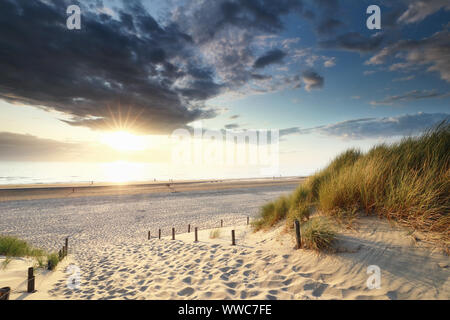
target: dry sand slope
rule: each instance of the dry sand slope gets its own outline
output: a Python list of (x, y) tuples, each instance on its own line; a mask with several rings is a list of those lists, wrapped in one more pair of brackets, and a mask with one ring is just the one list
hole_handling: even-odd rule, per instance
[[(61, 273), (61, 277), (44, 285), (38, 292), (26, 298), (33, 299), (446, 299), (450, 299), (449, 258), (441, 251), (421, 242), (413, 243), (406, 231), (374, 218), (364, 218), (359, 222), (358, 230), (341, 232), (337, 246), (339, 253), (322, 255), (306, 250), (294, 250), (291, 237), (282, 232), (281, 227), (272, 231), (253, 234), (247, 226), (222, 228), (218, 239), (209, 239), (210, 230), (204, 230), (199, 233), (200, 242), (193, 243), (193, 233), (178, 235), (176, 241), (169, 238), (147, 240), (131, 243), (125, 242), (100, 248), (92, 260), (74, 261), (81, 267), (81, 287), (73, 291), (66, 286), (67, 274)], [(381, 288), (369, 290), (366, 284), (368, 278), (367, 269), (368, 265), (378, 265), (381, 271)], [(230, 232), (232, 228), (236, 228), (237, 246), (231, 246)]]

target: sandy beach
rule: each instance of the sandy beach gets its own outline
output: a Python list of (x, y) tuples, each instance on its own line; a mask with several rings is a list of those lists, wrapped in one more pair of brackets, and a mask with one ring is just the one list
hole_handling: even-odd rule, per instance
[[(37, 270), (37, 293), (26, 294), (24, 284), (27, 268), (34, 263), (28, 259), (14, 259), (0, 273), (0, 286), (12, 286), (11, 299), (446, 299), (450, 298), (449, 257), (439, 248), (411, 236), (407, 230), (376, 218), (362, 218), (349, 230), (340, 228), (335, 253), (318, 253), (308, 250), (295, 250), (292, 236), (285, 232), (284, 225), (269, 231), (253, 233), (245, 220), (256, 218), (261, 205), (293, 190), (296, 186), (288, 183), (247, 187), (242, 183), (229, 189), (206, 188), (181, 192), (151, 192), (147, 194), (121, 194), (65, 198), (38, 199), (23, 201), (5, 201), (0, 203), (0, 229), (3, 234), (18, 236), (36, 246), (50, 250), (59, 250), (65, 237), (69, 237), (69, 255), (54, 272)], [(368, 278), (367, 269), (371, 265), (379, 266), (381, 273), (381, 289), (368, 289), (366, 282)], [(74, 289), (67, 288), (67, 281), (71, 274), (66, 268), (74, 264), (80, 271), (80, 288)], [(236, 231), (236, 246), (231, 245), (231, 229)], [(199, 228), (199, 242), (194, 242), (194, 226)], [(173, 226), (176, 230), (176, 240), (170, 239)], [(162, 229), (162, 239), (158, 239), (158, 229)], [(149, 230), (152, 236), (151, 240), (146, 239)], [(191, 232), (187, 233), (188, 224), (192, 225)], [(222, 219), (225, 226), (219, 227)]]
[[(174, 241), (170, 237), (146, 239), (122, 242), (98, 248), (88, 261), (79, 255), (71, 255), (54, 272), (40, 276), (38, 292), (31, 294), (16, 292), (12, 294), (11, 299), (238, 299), (412, 299), (446, 299), (450, 298), (449, 259), (442, 252), (426, 243), (415, 242), (400, 228), (374, 218), (363, 218), (357, 225), (355, 230), (343, 231), (340, 235), (336, 254), (320, 254), (307, 250), (295, 250), (292, 239), (281, 226), (271, 231), (254, 233), (246, 225), (225, 226), (219, 229), (201, 230), (198, 235), (200, 242), (194, 242), (194, 233), (177, 234)], [(379, 289), (368, 289), (366, 282), (369, 276), (366, 269), (370, 265), (378, 265), (381, 271), (381, 285)], [(81, 269), (79, 289), (67, 288), (67, 279), (73, 275), (65, 270), (72, 263)], [(231, 245), (231, 229), (236, 230), (236, 246)], [(218, 237), (211, 239), (211, 233), (220, 229)]]

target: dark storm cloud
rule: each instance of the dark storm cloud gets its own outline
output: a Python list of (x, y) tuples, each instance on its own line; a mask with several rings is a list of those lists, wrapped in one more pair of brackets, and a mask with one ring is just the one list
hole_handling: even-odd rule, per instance
[(280, 16), (295, 12), (301, 13), (303, 9), (303, 0), (229, 0), (199, 1), (193, 0), (180, 7), (175, 10), (175, 21), (189, 28), (195, 39), (200, 43), (209, 41), (222, 31), (232, 26), (244, 29), (274, 33), (282, 30), (284, 26)]
[[(249, 93), (258, 92), (246, 85), (253, 81), (270, 80), (269, 78), (265, 79), (253, 71), (257, 58), (253, 49), (259, 45), (263, 46), (260, 41), (264, 37), (268, 38), (282, 31), (284, 26), (282, 17), (288, 14), (296, 14), (300, 17), (303, 7), (303, 0), (284, 0), (280, 1), (264, 0), (217, 0), (213, 1), (191, 0), (172, 10), (171, 19), (183, 30), (191, 36), (194, 42), (203, 53), (208, 63), (214, 66), (217, 76), (226, 84), (227, 89)], [(256, 66), (265, 66), (264, 59), (257, 62)], [(278, 50), (278, 56), (274, 55), (275, 60), (281, 56), (279, 48), (274, 50)], [(268, 92), (265, 88), (260, 92)], [(271, 62), (268, 56), (267, 64)]]
[(222, 87), (213, 80), (214, 72), (202, 64), (195, 64), (190, 48), (192, 41), (190, 37), (179, 30), (175, 25), (161, 26), (147, 12), (138, 1), (124, 1), (125, 9), (117, 13), (121, 21), (82, 6), (82, 30), (68, 30), (65, 25), (66, 20), (65, 9), (69, 4), (77, 4), (76, 1), (57, 0), (46, 3), (39, 1), (6, 0), (0, 2), (0, 48), (9, 48), (0, 52), (0, 97), (8, 102), (35, 105), (57, 110), (71, 116), (70, 124), (90, 127), (96, 129), (115, 129), (119, 126), (130, 126), (129, 130), (146, 133), (161, 132), (167, 133), (192, 121), (215, 116), (214, 110), (205, 110), (202, 102), (220, 93)]
[[(102, 1), (72, 1), (66, 0), (44, 1), (6, 0), (0, 2), (0, 48), (9, 48), (0, 52), (0, 99), (13, 103), (29, 104), (59, 111), (70, 117), (64, 121), (72, 125), (102, 130), (120, 128), (142, 133), (170, 133), (173, 129), (183, 127), (193, 121), (217, 116), (217, 111), (205, 107), (205, 101), (225, 91), (241, 88), (251, 81), (272, 80), (267, 76), (253, 73), (253, 65), (263, 66), (280, 61), (285, 54), (280, 50), (276, 50), (256, 63), (250, 45), (257, 35), (280, 32), (283, 28), (282, 16), (293, 12), (302, 13), (303, 5), (302, 0), (286, 0), (276, 1), (266, 0), (190, 1), (183, 7), (179, 6), (163, 24), (156, 21), (138, 0), (123, 1), (123, 8), (105, 9)], [(82, 9), (81, 30), (68, 30), (65, 25), (67, 17), (65, 10), (69, 4), (78, 4)]]
[(316, 133), (322, 135), (350, 139), (385, 138), (413, 135), (419, 134), (426, 130), (435, 126), (444, 121), (450, 121), (450, 114), (442, 113), (418, 113), (416, 114), (409, 114), (392, 117), (374, 118), (366, 118), (350, 120), (327, 125), (310, 128), (300, 128), (296, 127), (280, 130), (280, 136), (284, 136), (294, 134), (307, 134)]
[(254, 68), (263, 68), (271, 64), (278, 63), (280, 63), (286, 55), (286, 53), (281, 50), (277, 49), (275, 49), (266, 53), (257, 59), (254, 64)]

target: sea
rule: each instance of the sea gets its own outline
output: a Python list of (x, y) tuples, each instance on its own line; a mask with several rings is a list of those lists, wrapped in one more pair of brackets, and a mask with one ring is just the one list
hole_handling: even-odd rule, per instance
[(310, 174), (312, 170), (298, 170), (298, 168), (281, 168), (274, 174), (268, 174), (261, 167), (244, 166), (240, 167), (186, 166), (176, 166), (164, 163), (148, 163), (120, 161), (100, 163), (68, 162), (33, 162), (0, 162), (0, 185), (43, 184), (59, 184), (102, 182), (121, 183), (132, 182), (180, 180), (225, 179), (266, 178), (272, 177), (303, 176)]

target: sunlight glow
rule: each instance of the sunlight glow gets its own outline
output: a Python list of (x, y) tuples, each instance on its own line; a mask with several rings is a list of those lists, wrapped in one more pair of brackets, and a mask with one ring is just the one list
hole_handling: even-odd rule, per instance
[(144, 137), (136, 136), (127, 132), (123, 131), (105, 134), (101, 137), (101, 142), (119, 151), (140, 151), (145, 150), (147, 146)]
[(117, 162), (106, 163), (102, 164), (101, 167), (105, 176), (108, 182), (113, 182), (122, 183), (134, 181), (142, 180), (142, 177), (145, 172), (145, 165), (141, 163), (135, 163), (123, 161), (115, 161)]

